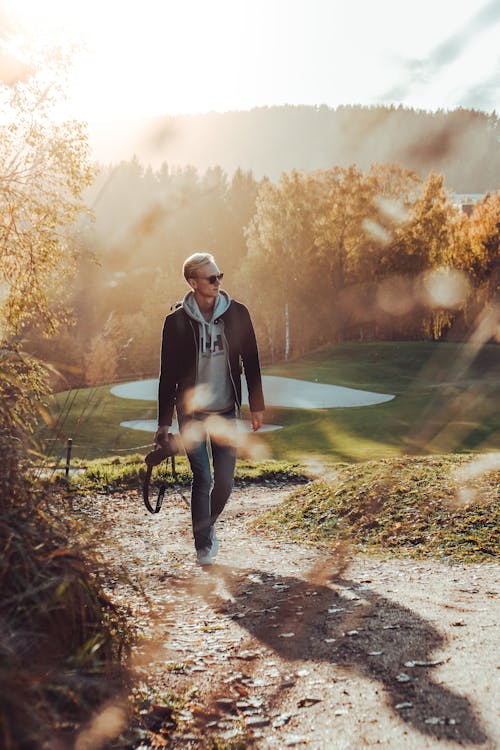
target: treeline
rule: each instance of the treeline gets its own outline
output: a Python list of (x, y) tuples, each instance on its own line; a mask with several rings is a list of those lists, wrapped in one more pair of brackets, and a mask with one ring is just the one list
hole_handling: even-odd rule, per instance
[(200, 175), (193, 167), (169, 169), (165, 164), (157, 171), (145, 168), (134, 158), (115, 167), (101, 168), (94, 184), (86, 196), (87, 203), (94, 215), (81, 223), (75, 240), (78, 267), (72, 285), (67, 287), (67, 306), (73, 310), (74, 324), (51, 341), (44, 341), (32, 330), (30, 346), (37, 355), (52, 362), (70, 384), (103, 383), (144, 374), (156, 374), (159, 360), (159, 344), (164, 316), (187, 290), (181, 271), (183, 260), (193, 252), (205, 249), (214, 253), (225, 272), (229, 289), (235, 294), (241, 266), (247, 253), (244, 231), (254, 214), (259, 184), (251, 174), (237, 170), (231, 179), (217, 166)]
[[(200, 174), (193, 168), (145, 168), (136, 160), (102, 169), (86, 199), (96, 218), (80, 225), (78, 270), (67, 297), (77, 323), (46, 345), (32, 330), (32, 346), (42, 358), (50, 360), (72, 384), (95, 384), (157, 374), (160, 336), (164, 316), (187, 289), (181, 275), (182, 262), (192, 251), (209, 250), (215, 254), (229, 291), (251, 307), (264, 361), (294, 356), (323, 345), (346, 339), (417, 339), (453, 337), (464, 339), (474, 331), (481, 312), (495, 305), (499, 287), (500, 195), (493, 192), (477, 205), (471, 217), (461, 212), (445, 189), (443, 177), (432, 173), (423, 181), (413, 172), (393, 164), (374, 165), (365, 172), (353, 165), (309, 172), (290, 171), (274, 183), (238, 169), (230, 179), (219, 166)], [(491, 339), (493, 332), (486, 328), (481, 335)]]
[(364, 172), (374, 163), (396, 163), (415, 172), (423, 179), (432, 171), (445, 174), (447, 187), (458, 193), (482, 193), (497, 189), (500, 170), (500, 123), (497, 115), (469, 109), (426, 111), (397, 106), (340, 106), (336, 108), (289, 105), (257, 108), (247, 111), (152, 118), (138, 122), (135, 129), (128, 125), (127, 130), (122, 129), (118, 140), (115, 125), (106, 133), (103, 125), (94, 143), (102, 161), (128, 159), (135, 152), (141, 161), (158, 167), (164, 162), (181, 165), (193, 164), (201, 173), (216, 163), (230, 175), (239, 167), (245, 171), (251, 170), (258, 179), (266, 177), (276, 182), (282, 173), (297, 169), (307, 171), (330, 168), (333, 164), (346, 167), (354, 163)]
[(481, 342), (494, 338), (499, 315), (500, 265), (500, 193), (488, 194), (469, 217), (451, 201), (443, 185), (443, 177), (432, 172), (423, 183), (413, 173), (394, 165), (374, 165), (366, 174), (354, 166), (313, 172), (284, 174), (278, 183), (263, 182), (257, 195), (256, 212), (246, 231), (249, 252), (243, 267), (267, 354), (276, 359), (302, 354), (314, 348), (343, 340), (468, 338), (481, 325)]

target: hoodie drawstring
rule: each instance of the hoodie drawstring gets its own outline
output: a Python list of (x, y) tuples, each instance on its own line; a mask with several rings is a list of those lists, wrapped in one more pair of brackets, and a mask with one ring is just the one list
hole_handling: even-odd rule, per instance
[(216, 340), (215, 331), (215, 326), (212, 320), (209, 325), (209, 332), (211, 340), (211, 353), (213, 354), (215, 350), (215, 338)]
[(207, 326), (204, 322), (200, 325), (201, 331), (201, 350), (204, 355), (206, 352), (206, 345), (207, 339), (206, 330)]

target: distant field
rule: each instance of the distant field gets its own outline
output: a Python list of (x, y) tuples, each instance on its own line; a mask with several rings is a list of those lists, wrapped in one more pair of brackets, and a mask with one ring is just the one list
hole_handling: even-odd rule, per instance
[[(380, 342), (341, 344), (294, 361), (266, 367), (264, 373), (397, 395), (395, 399), (383, 404), (362, 407), (308, 410), (271, 408), (266, 412), (266, 421), (282, 425), (284, 429), (261, 436), (273, 457), (297, 461), (317, 457), (330, 462), (352, 462), (407, 453), (432, 453), (500, 450), (500, 346), (488, 345), (476, 353), (470, 345), (452, 343)], [(151, 442), (152, 434), (120, 427), (120, 421), (156, 418), (156, 403), (125, 399), (111, 395), (108, 387), (56, 394), (51, 405), (56, 427), (51, 431), (52, 443), (47, 443), (47, 431), (41, 430), (39, 437), (45, 441), (47, 454), (58, 457), (63, 451), (67, 437), (73, 437), (75, 457), (90, 458), (115, 454)]]

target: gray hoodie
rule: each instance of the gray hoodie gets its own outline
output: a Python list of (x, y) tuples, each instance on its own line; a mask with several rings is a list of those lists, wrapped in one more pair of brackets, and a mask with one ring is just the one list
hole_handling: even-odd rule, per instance
[(185, 311), (199, 326), (199, 343), (196, 384), (194, 398), (194, 407), (196, 411), (209, 412), (226, 412), (234, 407), (234, 390), (231, 383), (228, 365), (227, 350), (227, 345), (224, 333), (224, 322), (219, 318), (228, 308), (231, 301), (229, 296), (226, 292), (221, 290), (216, 299), (211, 319), (207, 321), (203, 316), (198, 306), (193, 292), (188, 292), (184, 298), (182, 305)]

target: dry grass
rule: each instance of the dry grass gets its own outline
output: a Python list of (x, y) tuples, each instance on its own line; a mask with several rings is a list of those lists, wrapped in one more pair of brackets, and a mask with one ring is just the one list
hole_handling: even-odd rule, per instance
[[(484, 457), (450, 454), (436, 457), (403, 457), (339, 467), (337, 473), (326, 480), (320, 479), (292, 494), (285, 503), (261, 517), (256, 523), (257, 527), (278, 535), (290, 536), (315, 543), (336, 544), (340, 541), (348, 541), (362, 551), (401, 556), (445, 558), (462, 561), (490, 561), (498, 556), (500, 541), (499, 527), (500, 523), (500, 455), (494, 453), (489, 464), (484, 465)], [(480, 473), (473, 469), (482, 461)]]

